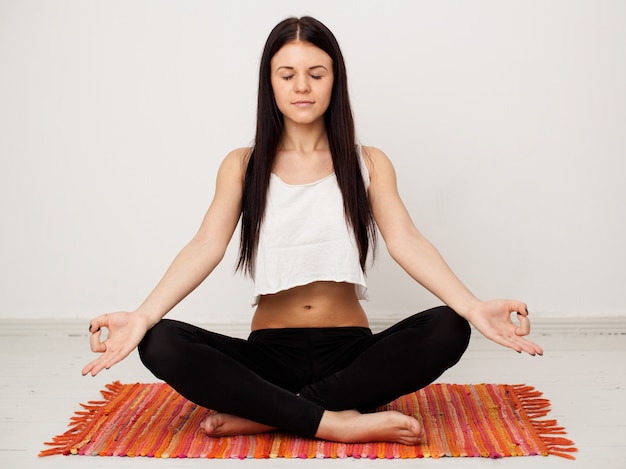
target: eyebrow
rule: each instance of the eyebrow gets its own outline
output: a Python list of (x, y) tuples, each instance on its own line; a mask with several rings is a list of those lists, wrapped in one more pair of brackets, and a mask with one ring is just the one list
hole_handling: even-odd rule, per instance
[[(325, 66), (321, 65), (314, 65), (316, 66), (309, 67), (308, 70), (312, 70), (320, 68), (325, 70), (328, 71), (328, 70)], [(295, 67), (289, 66), (281, 66), (277, 68), (276, 71), (278, 71), (282, 69), (293, 70), (295, 70)]]

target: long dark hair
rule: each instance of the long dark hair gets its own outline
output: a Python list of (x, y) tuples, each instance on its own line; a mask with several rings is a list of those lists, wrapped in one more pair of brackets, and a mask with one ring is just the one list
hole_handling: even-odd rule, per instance
[(267, 40), (261, 57), (259, 79), (256, 133), (254, 146), (247, 165), (243, 187), (241, 235), (238, 267), (252, 276), (260, 231), (266, 204), (266, 196), (273, 166), (284, 126), (283, 117), (276, 104), (271, 82), (270, 62), (273, 57), (285, 44), (297, 40), (311, 43), (326, 52), (332, 58), (334, 79), (331, 100), (324, 118), (334, 169), (343, 199), (345, 216), (354, 233), (359, 252), (361, 268), (365, 271), (367, 257), (370, 247), (375, 247), (376, 235), (375, 223), (363, 181), (355, 139), (354, 122), (349, 99), (345, 63), (336, 39), (330, 30), (315, 18), (305, 16), (300, 18), (289, 18), (279, 23), (272, 31)]

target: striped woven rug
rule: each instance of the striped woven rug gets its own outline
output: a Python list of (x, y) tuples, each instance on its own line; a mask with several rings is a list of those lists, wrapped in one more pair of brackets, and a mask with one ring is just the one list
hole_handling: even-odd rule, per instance
[(215, 438), (207, 437), (198, 427), (209, 411), (186, 400), (166, 384), (122, 384), (115, 381), (102, 392), (104, 400), (88, 402), (72, 419), (68, 431), (46, 443), (50, 448), (41, 452), (40, 456), (57, 454), (171, 458), (393, 458), (487, 457), (492, 458), (553, 454), (572, 459), (573, 442), (563, 437), (565, 431), (555, 420), (545, 419), (550, 403), (534, 388), (522, 385), (484, 384), (470, 385), (448, 384), (434, 384), (417, 392), (399, 398), (381, 409), (393, 409), (416, 416), (425, 428), (426, 436), (423, 444), (412, 446), (390, 443), (347, 444), (305, 438), (278, 432), (257, 435)]

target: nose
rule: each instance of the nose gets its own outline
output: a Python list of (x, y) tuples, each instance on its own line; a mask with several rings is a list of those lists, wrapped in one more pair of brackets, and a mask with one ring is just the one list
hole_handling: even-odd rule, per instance
[(308, 77), (305, 75), (296, 75), (295, 80), (294, 86), (294, 90), (299, 93), (305, 93), (310, 91), (310, 86), (308, 81)]

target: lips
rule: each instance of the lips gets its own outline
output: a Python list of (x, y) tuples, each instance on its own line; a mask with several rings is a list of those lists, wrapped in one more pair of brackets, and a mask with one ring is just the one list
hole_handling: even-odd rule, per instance
[(309, 101), (301, 100), (302, 101), (298, 101), (292, 102), (292, 105), (294, 105), (298, 107), (304, 107), (309, 106), (314, 104), (314, 102), (313, 101)]

